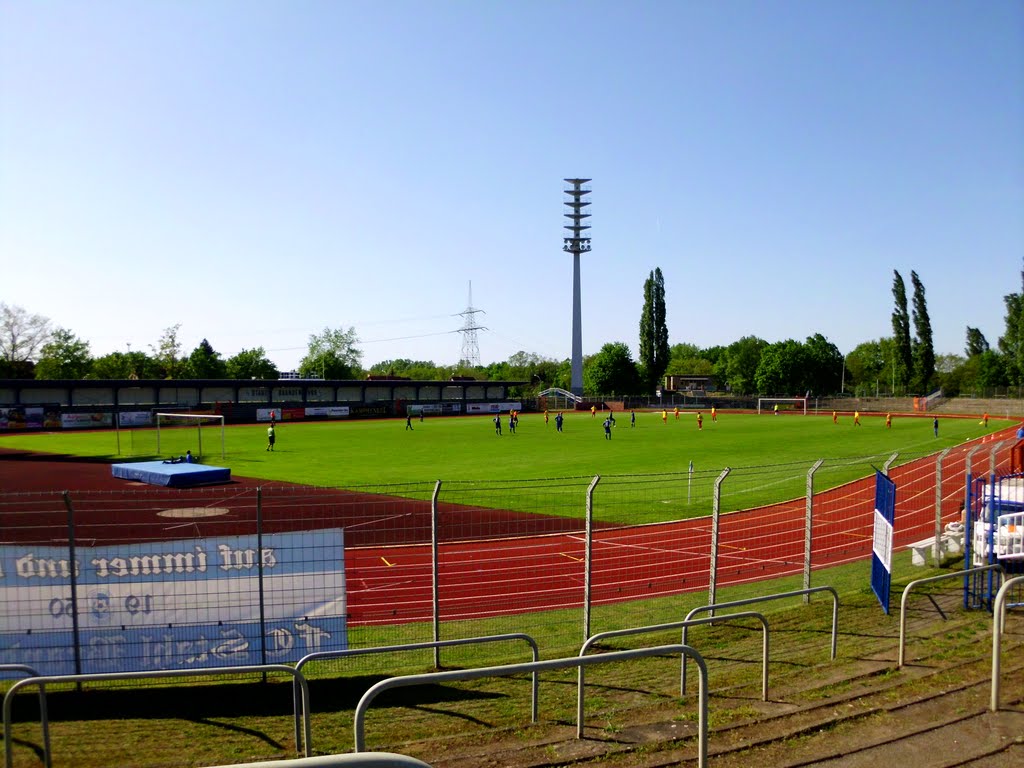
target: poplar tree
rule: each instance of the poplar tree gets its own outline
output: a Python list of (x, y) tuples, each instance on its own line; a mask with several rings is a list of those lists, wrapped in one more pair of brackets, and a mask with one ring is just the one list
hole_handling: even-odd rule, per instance
[(1006, 310), (1005, 323), (1005, 332), (998, 340), (998, 346), (1005, 359), (1008, 376), (1011, 382), (1018, 385), (1024, 384), (1024, 271), (1022, 271), (1022, 292), (1009, 293), (1003, 297)]
[(990, 349), (989, 343), (980, 329), (969, 326), (966, 327), (966, 339), (965, 354), (968, 359), (984, 353)]
[(933, 343), (933, 335), (925, 297), (925, 289), (916, 272), (912, 270), (911, 277), (914, 290), (913, 297), (913, 318), (915, 333), (913, 344), (913, 373), (912, 382), (914, 390), (919, 394), (924, 395), (929, 393), (935, 378), (935, 355)]
[(670, 357), (666, 319), (664, 279), (660, 268), (656, 268), (644, 283), (644, 304), (640, 322), (639, 359), (644, 384), (648, 391), (652, 393), (667, 369)]
[(892, 314), (893, 340), (896, 360), (887, 362), (895, 368), (894, 378), (897, 384), (906, 387), (909, 373), (912, 369), (912, 355), (910, 329), (910, 320), (908, 311), (905, 284), (899, 272), (894, 269), (894, 279), (892, 291), (895, 302), (894, 310)]

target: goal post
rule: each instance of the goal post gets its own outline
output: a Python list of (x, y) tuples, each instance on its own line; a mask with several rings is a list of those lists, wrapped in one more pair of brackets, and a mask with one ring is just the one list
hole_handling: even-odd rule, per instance
[(223, 415), (164, 412), (156, 412), (154, 416), (156, 421), (156, 449), (158, 455), (162, 455), (164, 447), (175, 453), (184, 453), (178, 447), (182, 445), (189, 446), (190, 441), (194, 440), (196, 457), (204, 456), (203, 444), (203, 432), (207, 432), (207, 443), (216, 442), (219, 436), (221, 459), (225, 458), (225, 424)]
[(763, 410), (769, 408), (775, 413), (775, 406), (783, 403), (787, 404), (791, 403), (795, 404), (795, 408), (787, 410), (801, 409), (802, 415), (807, 415), (807, 397), (766, 398), (758, 398), (758, 407), (757, 414), (762, 414)]

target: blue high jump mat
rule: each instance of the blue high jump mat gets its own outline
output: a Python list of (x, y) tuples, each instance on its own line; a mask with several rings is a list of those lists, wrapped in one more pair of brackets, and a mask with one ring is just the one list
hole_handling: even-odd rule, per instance
[(230, 482), (230, 468), (218, 467), (193, 463), (165, 463), (161, 461), (145, 461), (112, 465), (112, 473), (115, 478), (138, 481), (154, 485), (174, 487), (188, 487), (197, 485)]

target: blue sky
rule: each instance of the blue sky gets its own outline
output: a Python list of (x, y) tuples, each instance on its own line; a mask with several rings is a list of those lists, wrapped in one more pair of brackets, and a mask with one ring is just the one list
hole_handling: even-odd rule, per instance
[(980, 328), (993, 347), (1004, 328), (1003, 294), (1020, 290), (1024, 246), (1024, 3), (1014, 1), (540, 2), (233, 2), (20, 2), (0, 0), (0, 300), (42, 315), (90, 342), (93, 354), (150, 348), (175, 323), (187, 353), (204, 337), (224, 356), (261, 345), (282, 370), (297, 365), (312, 332), (355, 326), (365, 365), (394, 357), (456, 363), (471, 280), (482, 362), (504, 360), (519, 350), (564, 360), (571, 350), (571, 259), (562, 249), (565, 177), (591, 177), (593, 251), (582, 259), (584, 354), (617, 340), (636, 350), (644, 280), (656, 266), (664, 272), (670, 342), (711, 346), (754, 334), (771, 342), (821, 332), (846, 353), (862, 342), (891, 335), (893, 269), (923, 279), (937, 353), (963, 353), (966, 325)]

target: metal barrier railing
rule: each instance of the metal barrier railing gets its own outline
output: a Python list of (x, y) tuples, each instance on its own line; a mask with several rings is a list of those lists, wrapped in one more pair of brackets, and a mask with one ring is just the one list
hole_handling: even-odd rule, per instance
[[(352, 657), (360, 655), (417, 650), (466, 645), (471, 645), (518, 640), (523, 640), (530, 645), (534, 662), (539, 660), (539, 646), (532, 637), (523, 633), (507, 633), (505, 634), (456, 639), (389, 646), (381, 646), (335, 651), (324, 651), (307, 654), (295, 664), (295, 670), (301, 674), (304, 666), (310, 662)], [(535, 671), (532, 676), (532, 722), (536, 722), (538, 709), (538, 677)], [(296, 743), (299, 743), (299, 719), (296, 713), (295, 728)], [(295, 709), (297, 714), (301, 705), (298, 696), (298, 690), (295, 690)], [(311, 713), (306, 709), (305, 713), (307, 723)]]
[(972, 574), (995, 570), (1002, 572), (1003, 568), (998, 564), (971, 568), (937, 576), (928, 577), (912, 581), (905, 587), (901, 596), (899, 634), (898, 656), (897, 667), (903, 667), (905, 660), (906, 620), (906, 610), (910, 593), (916, 586), (948, 579), (965, 577)]
[(372, 753), (342, 754), (281, 760), (262, 761), (222, 766), (211, 766), (208, 768), (432, 768), (429, 764), (409, 756), (383, 752), (373, 752)]
[(1018, 576), (1005, 581), (998, 591), (994, 602), (993, 613), (993, 632), (992, 671), (990, 710), (996, 712), (999, 708), (1000, 682), (1001, 642), (1004, 626), (1006, 603), (1010, 588), (1020, 585), (1024, 585), (1024, 576)]
[[(832, 660), (836, 659), (838, 627), (838, 611), (839, 599), (837, 591), (832, 586), (820, 586), (722, 603), (709, 604), (692, 609), (685, 617), (685, 621), (690, 621), (695, 614), (706, 611), (713, 611), (720, 608), (730, 608), (804, 595), (822, 592), (829, 592), (832, 596), (833, 602), (830, 656)], [(685, 694), (686, 682), (686, 661), (684, 657), (682, 666), (681, 681), (681, 692)], [(687, 641), (687, 627), (683, 626), (682, 641), (685, 645)]]
[(389, 689), (423, 684), (506, 676), (529, 672), (587, 666), (658, 655), (680, 653), (693, 658), (700, 668), (700, 678), (698, 704), (698, 768), (706, 768), (707, 758), (707, 666), (700, 654), (690, 647), (680, 644), (675, 644), (648, 648), (627, 650), (586, 657), (574, 657), (508, 665), (430, 673), (391, 678), (378, 682), (367, 691), (357, 704), (354, 721), (355, 753), (365, 751), (365, 717), (367, 709), (377, 695)]
[[(309, 711), (309, 693), (307, 681), (291, 666), (281, 664), (251, 665), (185, 670), (163, 670), (132, 672), (81, 674), (30, 677), (15, 682), (3, 697), (3, 730), (6, 768), (13, 768), (12, 720), (13, 696), (22, 688), (34, 685), (39, 686), (40, 696), (44, 696), (45, 685), (65, 683), (88, 683), (109, 680), (126, 680), (193, 677), (200, 676), (281, 672), (291, 675), (301, 685), (304, 714)], [(309, 720), (303, 713), (305, 738), (305, 756), (311, 756), (311, 737)], [(52, 768), (52, 757), (47, 743), (44, 753), (45, 768)], [(45, 707), (41, 713), (44, 733), (48, 732)]]
[[(756, 618), (762, 623), (762, 700), (767, 701), (768, 689), (769, 630), (767, 620), (762, 614), (754, 612), (742, 612), (721, 616), (640, 627), (606, 631), (592, 636), (584, 643), (578, 655), (583, 657), (587, 650), (599, 641), (614, 637), (627, 636), (722, 622), (748, 618)], [(584, 667), (580, 667), (578, 672), (577, 737), (582, 739), (583, 702), (582, 696), (585, 679)], [(680, 674), (681, 695), (685, 694), (683, 688), (682, 670)], [(681, 663), (685, 663), (684, 655)]]
[[(39, 706), (43, 739), (43, 747), (44, 755), (49, 755), (51, 747), (46, 698), (44, 689), (40, 686), (39, 695)], [(21, 673), (28, 677), (38, 677), (40, 673), (31, 666), (20, 664), (0, 664), (0, 676), (4, 673)], [(11, 765), (8, 760), (7, 765)], [(48, 762), (46, 767), (49, 768)]]

